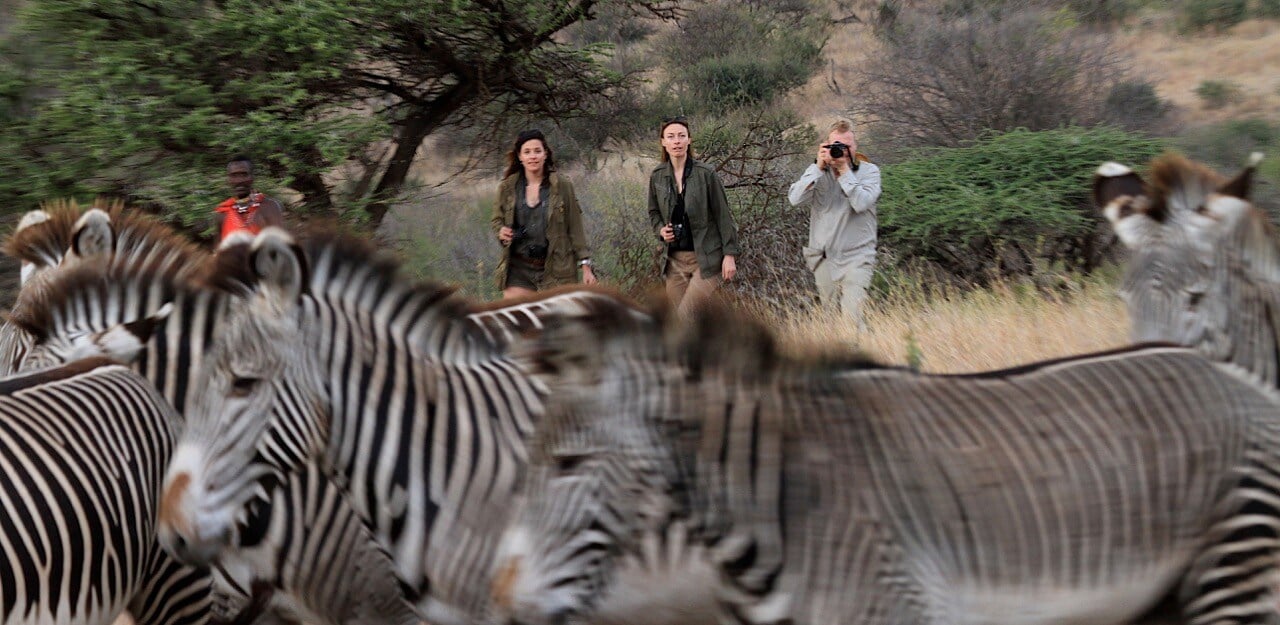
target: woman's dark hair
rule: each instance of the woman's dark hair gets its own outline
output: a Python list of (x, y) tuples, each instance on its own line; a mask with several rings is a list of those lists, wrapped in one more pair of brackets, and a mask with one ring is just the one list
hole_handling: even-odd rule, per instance
[[(666, 128), (672, 125), (681, 125), (691, 134), (690, 126), (687, 120), (684, 116), (677, 116), (664, 119), (660, 128), (659, 136), (660, 140), (663, 138)], [(669, 162), (670, 158), (665, 147), (660, 145), (660, 157), (662, 162)], [(688, 159), (693, 160), (694, 156), (693, 146), (687, 146), (686, 155)]]
[(522, 171), (524, 167), (519, 160), (519, 153), (524, 143), (535, 139), (541, 142), (546, 153), (544, 164), (544, 175), (555, 171), (553, 153), (543, 133), (537, 129), (524, 130), (517, 136), (513, 148), (506, 155), (507, 166), (503, 178)]

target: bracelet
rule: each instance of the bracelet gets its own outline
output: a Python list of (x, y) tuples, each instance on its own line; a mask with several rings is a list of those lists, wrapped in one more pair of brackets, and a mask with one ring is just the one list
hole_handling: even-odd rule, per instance
[(593, 261), (589, 258), (578, 261), (578, 266), (580, 267), (593, 266)]

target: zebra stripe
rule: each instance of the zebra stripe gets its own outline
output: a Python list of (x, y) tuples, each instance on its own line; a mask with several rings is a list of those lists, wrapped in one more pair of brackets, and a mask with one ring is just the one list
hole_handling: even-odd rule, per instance
[[(442, 468), (440, 463), (462, 451), (451, 439), (457, 428), (431, 430), (430, 424), (419, 424), (414, 437), (431, 436), (438, 451), (433, 461), (417, 465), (453, 482), (452, 488), (443, 480), (433, 485), (432, 500), (420, 499), (416, 505), (436, 506), (430, 519), (418, 519), (406, 512), (408, 489), (393, 484), (385, 501), (363, 486), (377, 470), (342, 476), (345, 483), (351, 484), (350, 501), (355, 511), (377, 529), (380, 543), (411, 555), (407, 566), (397, 557), (397, 575), (422, 598), (419, 602), (422, 612), (434, 622), (461, 622), (484, 603), (486, 572), (479, 564), (492, 547), (492, 535), (470, 532), (466, 525), (489, 513), (482, 508), (477, 513), (445, 501), (447, 496), (465, 500), (466, 476), (477, 475), (473, 483), (489, 485), (493, 493), (509, 492), (524, 461), (501, 448), (522, 448), (521, 436), (531, 427), (527, 416), (515, 410), (516, 418), (481, 434), (487, 438), (477, 455), (484, 466), (496, 466), (493, 480), (480, 473), (457, 474)], [(188, 407), (193, 390), (206, 385), (195, 382), (207, 344), (219, 335), (234, 332), (238, 322), (227, 320), (228, 302), (237, 303), (223, 295), (185, 288), (148, 274), (121, 272), (103, 279), (102, 270), (76, 280), (64, 279), (59, 286), (62, 302), (41, 304), (44, 318), (28, 322), (53, 326), (42, 331), (49, 336), (32, 357), (37, 360), (75, 348), (69, 336), (80, 332), (87, 341), (111, 325), (147, 315), (162, 301), (173, 303), (173, 311), (158, 332), (145, 342), (137, 366), (164, 388), (178, 406)], [(464, 415), (481, 429), (491, 427), (492, 414), (509, 404), (535, 401), (538, 393), (522, 380), (523, 388), (504, 388), (510, 399), (485, 397), (486, 370), (512, 376), (512, 362), (483, 362), (442, 371), (438, 376), (408, 375), (385, 365), (375, 375), (413, 386), (417, 398), (442, 397), (438, 405), (442, 415)], [(269, 440), (262, 450), (263, 456), (282, 462), (304, 456), (304, 450), (288, 440), (307, 440), (318, 435), (314, 429), (300, 428), (290, 437)], [(423, 537), (429, 530), (430, 538), (418, 540), (420, 545), (475, 545), (458, 551), (434, 548), (431, 577), (424, 575), (420, 557), (402, 546), (416, 539), (407, 538), (398, 544), (381, 538), (386, 535)], [(566, 293), (556, 295), (557, 306), (536, 302), (515, 304), (549, 311), (607, 296), (599, 292), (590, 292), (584, 296)], [(326, 332), (312, 344), (340, 350), (346, 327)], [(392, 410), (422, 409), (411, 397), (388, 400)], [(367, 316), (360, 331), (372, 333), (386, 326), (383, 320)], [(391, 459), (376, 479), (398, 479), (395, 459)], [(349, 287), (354, 295), (363, 291), (356, 277), (333, 288)], [(468, 337), (480, 331), (481, 322), (464, 318)], [(284, 400), (301, 406), (311, 405), (297, 393), (284, 395)], [(352, 387), (353, 397), (370, 392), (365, 381)], [(406, 454), (414, 438), (406, 437), (400, 442)], [(348, 446), (353, 457), (365, 444)], [(122, 305), (129, 302), (151, 302), (144, 306)], [(284, 561), (306, 560), (306, 553)], [(452, 515), (462, 516), (463, 522), (454, 522)], [(529, 312), (520, 311), (521, 318), (529, 319)], [(497, 326), (483, 323), (491, 332)], [(376, 371), (362, 367), (368, 376)], [(436, 597), (450, 597), (446, 603)]]
[[(354, 531), (360, 521), (340, 490), (332, 486), (310, 466), (306, 475), (292, 474), (272, 496), (270, 522), (291, 529), (305, 528), (309, 534), (284, 541), (278, 532), (268, 534), (263, 541), (241, 545), (225, 554), (227, 562), (215, 575), (215, 610), (223, 619), (248, 616), (240, 612), (255, 607), (254, 598), (244, 594), (268, 581), (283, 592), (274, 594), (269, 606), (283, 614), (323, 623), (362, 622), (400, 625), (419, 622), (416, 614), (405, 600), (389, 560), (367, 532)], [(192, 392), (191, 373), (200, 361), (211, 335), (221, 330), (219, 306), (226, 303), (216, 292), (200, 290), (169, 268), (185, 266), (180, 261), (143, 265), (124, 257), (104, 265), (66, 270), (55, 278), (49, 291), (34, 299), (28, 310), (14, 317), (20, 323), (30, 326), (41, 339), (24, 360), (24, 368), (39, 368), (100, 352), (116, 341), (103, 338), (103, 334), (122, 333), (122, 324), (152, 317), (162, 310), (171, 311), (145, 328), (148, 339), (131, 358), (133, 368), (150, 381), (180, 413)], [(360, 566), (353, 570), (324, 566), (298, 567), (334, 550), (352, 555), (347, 561)], [(308, 512), (329, 509), (329, 517), (310, 516)], [(175, 294), (184, 289), (189, 294), (174, 306)], [(331, 586), (346, 592), (312, 592)], [(247, 522), (248, 508), (240, 518)]]
[(1253, 373), (1273, 387), (1280, 386), (1280, 243), (1265, 213), (1247, 201), (1249, 182), (1261, 156), (1256, 154), (1246, 169), (1230, 181), (1202, 166), (1175, 155), (1164, 155), (1151, 163), (1151, 184), (1124, 165), (1109, 162), (1100, 167), (1094, 179), (1095, 201), (1131, 253), (1120, 290), (1129, 309), (1133, 338), (1138, 341), (1168, 341), (1192, 347), (1214, 360), (1236, 364)]
[(538, 359), (554, 399), (534, 438), (526, 506), (505, 539), (495, 597), (512, 622), (540, 625), (587, 618), (607, 622), (646, 622), (648, 605), (666, 604), (671, 598), (637, 594), (626, 569), (655, 565), (653, 543), (687, 532), (722, 576), (706, 582), (705, 596), (725, 598), (725, 611), (743, 622), (979, 623), (1131, 622), (1169, 595), (1177, 599), (1189, 624), (1258, 622), (1274, 616), (1272, 590), (1280, 526), (1280, 399), (1234, 367), (1220, 367), (1182, 348), (1150, 347), (1091, 355), (983, 374), (942, 376), (843, 362), (790, 361), (745, 320), (710, 311), (690, 324), (689, 337), (666, 350), (662, 328), (613, 327), (598, 318), (568, 324), (544, 336)]
[[(183, 449), (169, 471), (186, 486), (175, 488), (174, 536), (211, 554), (221, 547), (216, 524), (197, 529), (187, 519), (225, 518), (246, 501), (243, 478), (264, 470), (285, 471), (310, 454), (323, 453), (326, 467), (341, 478), (352, 503), (392, 555), (401, 578), (424, 598), (419, 604), (428, 620), (469, 620), (484, 615), (496, 526), (506, 515), (526, 461), (524, 441), (540, 411), (542, 391), (469, 314), (475, 311), (442, 287), (414, 284), (399, 277), (397, 264), (378, 255), (366, 242), (328, 233), (314, 233), (299, 246), (274, 229), (259, 236), (249, 260), (261, 278), (256, 293), (228, 310), (227, 332), (215, 337), (199, 379), (200, 396), (188, 406)], [(269, 282), (279, 277), (296, 279), (292, 285)]]
[(204, 623), (208, 614), (207, 574), (175, 562), (155, 542), (155, 519), (161, 477), (173, 444), (172, 410), (147, 382), (121, 366), (106, 366), (105, 361), (89, 361), (0, 381), (0, 509), (0, 599), (0, 623), (108, 624), (127, 608), (139, 623)]

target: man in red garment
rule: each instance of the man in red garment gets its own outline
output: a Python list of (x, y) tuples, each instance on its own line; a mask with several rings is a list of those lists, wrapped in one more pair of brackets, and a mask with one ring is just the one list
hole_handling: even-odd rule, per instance
[(228, 182), (233, 191), (233, 196), (224, 201), (216, 208), (215, 221), (219, 234), (219, 241), (225, 240), (232, 232), (243, 231), (255, 234), (268, 226), (284, 226), (283, 212), (280, 202), (253, 189), (252, 163), (248, 157), (236, 156), (230, 160), (227, 166)]

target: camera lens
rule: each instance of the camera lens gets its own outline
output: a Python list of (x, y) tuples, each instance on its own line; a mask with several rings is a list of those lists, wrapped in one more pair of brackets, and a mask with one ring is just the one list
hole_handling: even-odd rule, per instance
[(845, 153), (845, 147), (840, 144), (835, 144), (830, 146), (829, 151), (830, 157), (838, 159), (844, 157)]

